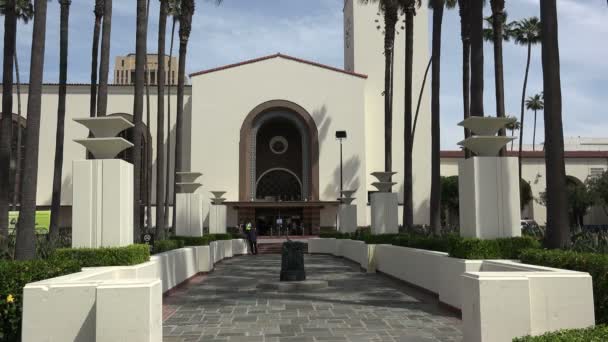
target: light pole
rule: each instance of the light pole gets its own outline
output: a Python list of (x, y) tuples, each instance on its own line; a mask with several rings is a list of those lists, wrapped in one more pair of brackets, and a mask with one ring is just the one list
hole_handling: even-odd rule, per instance
[(342, 197), (343, 185), (343, 163), (342, 142), (347, 138), (347, 134), (346, 131), (336, 131), (335, 135), (337, 140), (339, 140), (340, 144), (340, 193), (340, 197)]

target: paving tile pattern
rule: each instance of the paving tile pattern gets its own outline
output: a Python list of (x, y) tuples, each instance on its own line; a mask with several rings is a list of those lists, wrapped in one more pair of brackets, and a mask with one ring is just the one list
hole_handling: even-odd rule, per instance
[(280, 255), (259, 255), (233, 258), (216, 265), (216, 270), (202, 281), (164, 299), (165, 310), (173, 313), (165, 319), (163, 329), (164, 341), (281, 342), (363, 342), (404, 341), (419, 342), (462, 341), (462, 323), (459, 318), (439, 306), (435, 298), (382, 275), (361, 273), (358, 266), (346, 260), (329, 256), (307, 255), (305, 259), (307, 278), (329, 280), (329, 288), (297, 293), (274, 292), (255, 288), (259, 282), (269, 282), (279, 280)]

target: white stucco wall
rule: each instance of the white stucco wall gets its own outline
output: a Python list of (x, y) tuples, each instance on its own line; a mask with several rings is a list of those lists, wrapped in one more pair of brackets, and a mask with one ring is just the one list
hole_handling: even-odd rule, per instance
[[(89, 85), (69, 85), (67, 91), (65, 129), (62, 196), (61, 201), (62, 205), (68, 206), (72, 205), (72, 160), (85, 159), (85, 148), (72, 140), (86, 138), (88, 132), (85, 127), (73, 121), (74, 118), (89, 117)], [(43, 87), (40, 140), (37, 204), (41, 206), (47, 206), (51, 204), (57, 118), (58, 85), (46, 85)], [(132, 115), (133, 111), (133, 86), (108, 86), (108, 99), (107, 114), (124, 113)], [(150, 126), (153, 138), (153, 160), (156, 160), (157, 99), (155, 87), (150, 87), (150, 105), (151, 121)], [(172, 87), (171, 103), (172, 107), (171, 137), (173, 146), (174, 138), (176, 103), (176, 87)], [(186, 124), (190, 119), (190, 87), (185, 87), (184, 114)], [(21, 85), (22, 116), (27, 116), (28, 85)], [(13, 112), (17, 114), (17, 98), (16, 91), (14, 89)], [(144, 114), (143, 119), (146, 124), (146, 102), (144, 99)], [(189, 155), (189, 146), (185, 145), (185, 156)], [(185, 163), (189, 162), (187, 156)], [(153, 175), (155, 174), (155, 161)], [(166, 99), (164, 103), (168, 106)], [(153, 194), (153, 203), (155, 198)]]
[[(523, 158), (522, 173), (522, 178), (530, 183), (534, 199), (532, 205), (532, 210), (526, 213), (541, 225), (545, 225), (546, 221), (546, 207), (542, 205), (538, 202), (541, 193), (546, 191), (546, 169), (544, 159), (540, 158)], [(571, 158), (565, 157), (566, 175), (575, 177), (583, 182), (591, 175), (591, 169), (603, 169), (604, 171), (608, 169), (608, 160), (604, 158), (587, 157), (583, 158)], [(458, 163), (461, 158), (442, 158), (441, 163), (441, 176), (458, 176)], [(589, 213), (585, 218), (585, 224), (604, 224), (608, 223), (608, 219), (600, 208), (592, 208)]]
[[(366, 140), (364, 102), (365, 78), (299, 62), (291, 59), (276, 57), (192, 77), (193, 94), (192, 111), (192, 170), (203, 172), (204, 192), (212, 190), (228, 191), (225, 196), (229, 201), (239, 200), (239, 150), (240, 130), (247, 115), (258, 105), (274, 100), (290, 101), (304, 108), (312, 117), (317, 127), (319, 139), (319, 195), (321, 200), (333, 201), (339, 196), (339, 145), (334, 136), (336, 130), (347, 130), (348, 138), (343, 144), (344, 176), (344, 189), (359, 189), (355, 196), (358, 204), (365, 204), (367, 175), (365, 144)], [(335, 210), (333, 216), (325, 210), (322, 214), (322, 223), (335, 223)], [(358, 216), (359, 225), (366, 225), (365, 210), (360, 210)]]
[[(385, 74), (383, 28), (377, 29), (377, 25), (383, 25), (382, 17), (378, 15), (378, 4), (363, 5), (357, 0), (347, 0), (345, 7), (345, 21), (352, 20), (352, 33), (353, 39), (351, 49), (346, 48), (345, 61), (353, 64), (355, 72), (368, 75), (365, 91), (367, 177), (366, 187), (370, 190), (376, 190), (371, 184), (375, 179), (370, 173), (376, 171), (384, 171), (384, 99), (383, 95)], [(430, 155), (431, 151), (430, 128), (430, 79), (428, 79), (422, 99), (414, 142), (413, 159), (413, 184), (414, 224), (428, 224), (430, 188)], [(393, 117), (392, 147), (393, 171), (399, 172), (393, 179), (398, 183), (393, 190), (400, 193), (399, 202), (402, 203), (403, 194), (404, 118), (405, 56), (405, 33), (401, 28), (405, 16), (401, 15), (397, 26), (400, 32), (396, 37), (394, 62)], [(414, 56), (413, 79), (413, 116), (415, 116), (418, 97), (429, 58), (428, 8), (426, 0), (416, 12), (414, 27)], [(400, 223), (403, 217), (399, 215)], [(378, 19), (379, 23), (374, 22)]]

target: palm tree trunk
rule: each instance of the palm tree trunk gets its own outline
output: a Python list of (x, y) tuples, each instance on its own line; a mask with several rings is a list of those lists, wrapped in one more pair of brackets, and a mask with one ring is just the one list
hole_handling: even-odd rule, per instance
[(471, 91), (470, 89), (471, 99), (470, 114), (473, 116), (484, 116), (484, 101), (483, 97), (484, 89), (484, 62), (483, 39), (483, 5), (482, 1), (472, 1), (471, 8)]
[[(470, 2), (467, 0), (458, 0), (459, 10), (461, 25), (462, 54), (463, 58), (462, 67), (463, 71), (462, 75), (463, 97), (463, 116), (466, 120), (470, 115), (470, 72), (471, 54), (470, 31)], [(464, 135), (465, 139), (470, 137), (470, 131), (464, 127)], [(465, 158), (470, 158), (470, 151), (465, 148)]]
[(133, 160), (134, 168), (134, 239), (137, 243), (140, 239), (140, 234), (142, 225), (141, 218), (142, 201), (141, 194), (141, 179), (143, 168), (143, 160), (142, 155), (143, 149), (142, 145), (143, 141), (142, 137), (144, 133), (142, 120), (143, 114), (145, 77), (146, 43), (147, 29), (146, 25), (147, 21), (146, 14), (146, 0), (137, 0), (136, 62), (134, 101), (134, 113), (133, 122), (135, 126), (133, 142), (134, 156)]
[[(148, 232), (151, 230), (152, 224), (152, 212), (151, 208), (152, 186), (152, 156), (153, 152), (152, 149), (153, 148), (151, 131), (150, 92), (149, 90), (151, 81), (151, 75), (148, 69), (148, 54), (146, 50), (145, 60), (146, 86), (145, 85), (146, 93), (146, 134), (147, 138), (146, 151), (147, 155), (146, 160), (146, 218), (146, 228)], [(150, 0), (147, 0), (146, 11), (146, 27), (148, 27), (148, 23), (150, 4)], [(159, 58), (158, 54), (156, 58)]]
[(41, 116), (41, 101), (44, 61), (45, 47), (47, 0), (35, 0), (34, 7), (35, 13), (34, 18), (31, 57), (29, 89), (27, 112), (27, 119), (24, 168), (24, 175), (21, 186), (21, 208), (18, 223), (15, 258), (19, 260), (35, 259), (36, 255), (35, 224), (39, 145), (40, 120)]
[[(178, 75), (177, 100), (176, 125), (175, 163), (173, 204), (175, 205), (176, 194), (175, 173), (182, 170), (182, 142), (184, 95), (186, 58), (188, 42), (191, 30), (192, 17), (195, 5), (194, 0), (182, 0), (181, 4), (180, 25), (179, 35), (180, 39)], [(173, 209), (173, 221), (175, 225), (176, 211)]]
[(22, 148), (22, 126), (21, 128), (22, 114), (20, 74), (16, 48), (15, 48), (14, 58), (15, 74), (16, 79), (17, 101), (17, 118), (18, 116), (17, 127), (18, 127), (16, 132), (17, 136), (17, 146), (15, 158), (15, 172), (13, 198), (13, 206), (12, 210), (16, 212), (19, 201), (19, 196), (21, 176)]
[[(497, 117), (505, 117), (504, 79), (503, 56), (503, 23), (505, 0), (491, 0), (492, 11), (493, 15), (493, 39), (494, 55), (495, 77), (496, 111)], [(505, 136), (505, 128), (499, 130), (498, 136)], [(500, 155), (503, 156), (506, 154), (506, 148), (504, 147), (500, 150)]]
[(384, 44), (385, 60), (385, 79), (384, 104), (385, 110), (384, 125), (385, 123), (384, 132), (385, 162), (385, 172), (392, 172), (392, 118), (393, 96), (393, 75), (395, 28), (396, 23), (398, 19), (397, 14), (397, 9), (387, 7), (384, 14), (385, 26)]
[(60, 50), (58, 104), (57, 124), (55, 148), (54, 173), (53, 182), (51, 211), (49, 237), (51, 241), (55, 241), (59, 236), (59, 220), (61, 205), (62, 165), (63, 167), (64, 141), (64, 134), (66, 107), (67, 68), (68, 66), (68, 39), (69, 11), (71, 0), (61, 0), (60, 5)]
[(15, 0), (7, 0), (4, 25), (3, 82), (2, 113), (0, 120), (0, 246), (4, 245), (8, 236), (8, 226), (9, 192), (10, 186), (9, 181), (12, 137), (13, 83), (13, 66), (16, 42), (16, 25)]
[(168, 93), (167, 100), (168, 104), (167, 111), (167, 144), (166, 153), (167, 157), (166, 168), (165, 208), (164, 212), (163, 227), (168, 227), (168, 223), (169, 207), (170, 203), (169, 199), (170, 189), (170, 184), (173, 184), (174, 180), (172, 177), (173, 173), (171, 171), (172, 160), (171, 155), (172, 155), (171, 144), (171, 91), (173, 80), (172, 74), (173, 70), (172, 63), (174, 39), (176, 23), (177, 21), (175, 15), (173, 18), (171, 35), (170, 52), (168, 66), (169, 72)]
[(157, 161), (156, 168), (157, 172), (156, 179), (156, 231), (157, 239), (161, 240), (165, 238), (165, 226), (163, 221), (164, 215), (164, 201), (165, 197), (164, 190), (164, 183), (165, 179), (164, 168), (164, 112), (165, 106), (164, 102), (165, 76), (165, 41), (168, 3), (167, 0), (161, 0), (160, 5), (158, 44), (158, 54), (159, 60), (158, 64), (157, 101)]
[(521, 109), (519, 139), (518, 165), (518, 173), (520, 180), (522, 176), (522, 154), (523, 140), (525, 113), (525, 98), (529, 73), (530, 64), (531, 58), (531, 43), (528, 43), (528, 47), (527, 60), (525, 75), (522, 93), (521, 104)]
[(406, 23), (405, 46), (405, 88), (404, 111), (404, 156), (403, 211), (403, 227), (407, 230), (413, 229), (413, 195), (412, 172), (412, 154), (413, 150), (412, 131), (412, 106), (413, 58), (414, 16), (415, 9), (412, 5), (406, 9)]
[(537, 124), (537, 110), (534, 110), (534, 119), (533, 136), (533, 151), (535, 151), (535, 140)]
[(103, 28), (101, 42), (101, 53), (99, 73), (99, 83), (97, 105), (97, 116), (105, 116), (107, 113), (108, 80), (110, 53), (111, 36), (112, 16), (112, 0), (104, 0)]
[(432, 92), (431, 115), (431, 180), (430, 207), (430, 224), (436, 234), (441, 233), (441, 188), (440, 165), (440, 72), (441, 50), (442, 22), (444, 9), (444, 5), (443, 1), (437, 1), (438, 5), (433, 7), (433, 13), (432, 61)]
[(97, 80), (98, 74), (97, 74), (99, 50), (99, 45), (101, 26), (104, 8), (104, 0), (96, 0), (94, 12), (95, 14), (95, 20), (93, 36), (92, 49), (91, 79), (90, 92), (90, 117), (96, 117), (97, 97)]
[(568, 211), (566, 177), (565, 173), (561, 89), (559, 48), (558, 39), (558, 22), (556, 2), (551, 0), (540, 0), (541, 23), (543, 80), (545, 100), (545, 156), (547, 175), (547, 218), (546, 243), (548, 248), (559, 248), (567, 246), (569, 242)]

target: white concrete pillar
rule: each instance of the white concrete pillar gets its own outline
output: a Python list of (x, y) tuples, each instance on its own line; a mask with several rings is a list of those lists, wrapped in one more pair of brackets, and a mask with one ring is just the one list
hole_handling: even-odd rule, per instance
[(203, 211), (203, 199), (201, 195), (197, 193), (178, 193), (176, 196), (176, 236), (191, 236), (196, 237), (203, 236), (203, 224), (204, 220)]
[(73, 162), (73, 199), (72, 222), (72, 247), (85, 247), (89, 248), (127, 246), (133, 243), (133, 165), (120, 159), (98, 159), (94, 160), (78, 160)]
[(372, 234), (394, 234), (398, 233), (398, 194), (389, 192), (377, 192), (371, 194), (371, 228)]
[(220, 204), (211, 204), (209, 211), (209, 234), (225, 234), (227, 231), (227, 209), (226, 205)]
[(350, 204), (340, 204), (338, 210), (338, 231), (343, 233), (350, 232), (355, 232), (357, 228), (357, 209), (356, 205)]
[(517, 157), (473, 157), (459, 162), (460, 235), (464, 237), (471, 237), (485, 239), (490, 239), (521, 236), (520, 222), (521, 218), (520, 207), (520, 198)]

